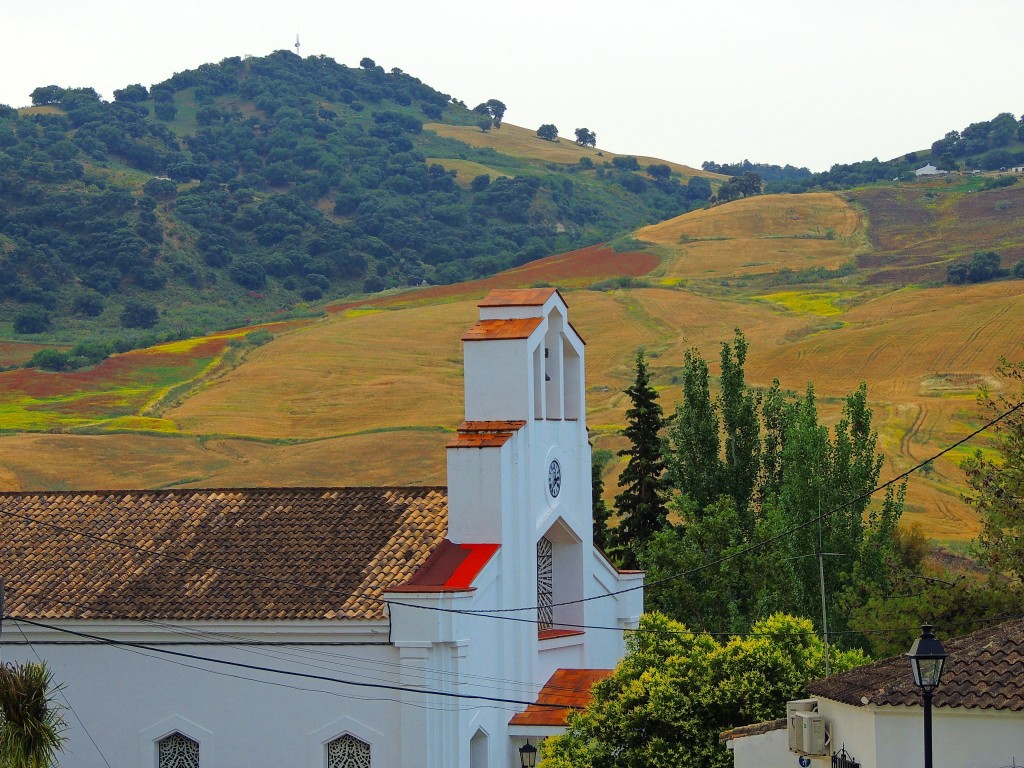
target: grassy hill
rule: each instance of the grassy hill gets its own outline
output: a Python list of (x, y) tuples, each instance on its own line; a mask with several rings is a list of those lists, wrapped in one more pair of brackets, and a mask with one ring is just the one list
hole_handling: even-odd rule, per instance
[(565, 141), (549, 142), (507, 123), (482, 132), (479, 114), (406, 73), (371, 65), (351, 69), (324, 57), (301, 58), (285, 50), (265, 57), (233, 58), (178, 74), (147, 89), (138, 83), (116, 91), (114, 102), (104, 102), (92, 88), (40, 87), (31, 93), (35, 106), (19, 111), (0, 104), (0, 342), (76, 344), (89, 339), (122, 349), (310, 311), (309, 306), (330, 298), (428, 284), (448, 284), (489, 275), (549, 255), (608, 240), (623, 232), (707, 204), (714, 175), (679, 167), (665, 176), (652, 176), (633, 157), (630, 164)]
[[(978, 385), (1001, 386), (992, 376), (999, 355), (1019, 356), (1024, 338), (1024, 280), (1004, 280), (969, 286), (944, 285), (945, 267), (982, 247), (998, 250), (1007, 268), (1024, 256), (1023, 186), (984, 190), (982, 180), (959, 177), (830, 193), (754, 197), (687, 214), (634, 232), (631, 251), (594, 247), (543, 259), (483, 280), (390, 293), (330, 306), (326, 318), (294, 320), (266, 329), (272, 339), (260, 345), (243, 341), (252, 328), (115, 356), (87, 372), (69, 376), (16, 370), (0, 374), (0, 421), (10, 433), (0, 436), (0, 487), (49, 488), (424, 483), (444, 483), (444, 443), (462, 418), (460, 334), (476, 318), (476, 300), (492, 287), (560, 285), (588, 347), (588, 418), (596, 448), (619, 448), (634, 349), (643, 345), (666, 406), (678, 401), (683, 349), (694, 346), (713, 362), (720, 343), (740, 327), (749, 339), (748, 380), (763, 386), (776, 377), (795, 393), (813, 381), (825, 419), (835, 419), (842, 397), (866, 380), (887, 461), (882, 475), (890, 478), (958, 439), (980, 423), (975, 398)], [(963, 539), (976, 533), (976, 522), (960, 499), (962, 449), (912, 478), (907, 512), (937, 538)], [(611, 466), (607, 478), (611, 487), (619, 469)]]

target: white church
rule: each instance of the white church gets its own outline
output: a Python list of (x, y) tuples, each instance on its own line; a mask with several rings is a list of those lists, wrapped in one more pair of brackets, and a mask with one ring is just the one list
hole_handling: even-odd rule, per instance
[(47, 661), (68, 705), (64, 768), (519, 768), (521, 748), (562, 730), (567, 706), (586, 702), (591, 682), (605, 676), (624, 652), (624, 631), (636, 627), (643, 607), (643, 573), (618, 571), (592, 544), (591, 455), (585, 416), (584, 342), (570, 324), (564, 299), (555, 289), (496, 290), (480, 302), (480, 319), (464, 336), (465, 420), (447, 446), (447, 488), (393, 487), (33, 492), (0, 493), (0, 574), (6, 587), (0, 661)]

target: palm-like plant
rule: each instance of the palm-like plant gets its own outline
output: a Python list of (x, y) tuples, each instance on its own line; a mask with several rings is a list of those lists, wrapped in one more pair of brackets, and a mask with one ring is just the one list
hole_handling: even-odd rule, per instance
[(62, 734), (66, 727), (60, 712), (61, 708), (50, 699), (52, 680), (52, 674), (43, 663), (0, 664), (0, 768), (54, 768), (57, 764), (57, 755), (64, 741)]

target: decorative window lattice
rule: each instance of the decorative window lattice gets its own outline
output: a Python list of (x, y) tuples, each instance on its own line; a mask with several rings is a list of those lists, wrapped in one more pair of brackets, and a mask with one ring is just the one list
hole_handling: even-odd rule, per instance
[(554, 624), (553, 617), (553, 552), (551, 542), (543, 536), (537, 543), (537, 594), (538, 616), (538, 631), (540, 632), (552, 629)]
[(346, 735), (328, 743), (327, 748), (327, 768), (371, 768), (371, 752), (370, 745), (350, 735)]
[(199, 768), (200, 764), (198, 742), (180, 733), (174, 733), (158, 741), (158, 768)]

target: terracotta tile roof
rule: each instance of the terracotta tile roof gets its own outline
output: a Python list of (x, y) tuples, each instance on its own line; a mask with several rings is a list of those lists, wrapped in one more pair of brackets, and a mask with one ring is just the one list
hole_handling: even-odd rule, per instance
[(480, 307), (525, 306), (541, 306), (554, 294), (559, 292), (554, 288), (535, 288), (533, 289), (497, 289), (490, 291), (478, 305)]
[(456, 437), (452, 438), (445, 446), (451, 448), (470, 448), (499, 447), (509, 440), (513, 434), (525, 425), (526, 421), (474, 421), (472, 422), (463, 422), (459, 428)]
[(519, 318), (515, 319), (488, 319), (479, 321), (464, 333), (461, 341), (490, 340), (500, 340), (523, 339), (528, 338), (539, 326), (542, 322), (542, 318)]
[(395, 488), (167, 490), (0, 494), (0, 573), (6, 580), (7, 613), (34, 619), (83, 618), (208, 620), (293, 619), (382, 619), (386, 614), (379, 598), (385, 589), (408, 581), (446, 537), (448, 496), (443, 488)]
[[(948, 654), (940, 684), (933, 692), (933, 705), (941, 707), (960, 707), (971, 709), (1024, 710), (1024, 619), (1018, 619), (949, 640), (939, 637)], [(904, 655), (872, 663), (807, 685), (810, 694), (858, 706), (868, 703), (878, 705), (921, 705), (921, 692), (913, 683), (909, 661)]]
[[(584, 708), (591, 700), (591, 689), (594, 684), (610, 676), (614, 670), (606, 669), (560, 669), (555, 671), (539, 692), (536, 704), (531, 704), (524, 711), (513, 716), (510, 721), (510, 725), (564, 726), (568, 713), (574, 709)], [(564, 709), (555, 708), (549, 705), (563, 705)]]
[(742, 726), (725, 731), (720, 734), (719, 739), (720, 743), (724, 743), (728, 740), (763, 734), (776, 730), (786, 728), (787, 724), (786, 718), (780, 719)]

